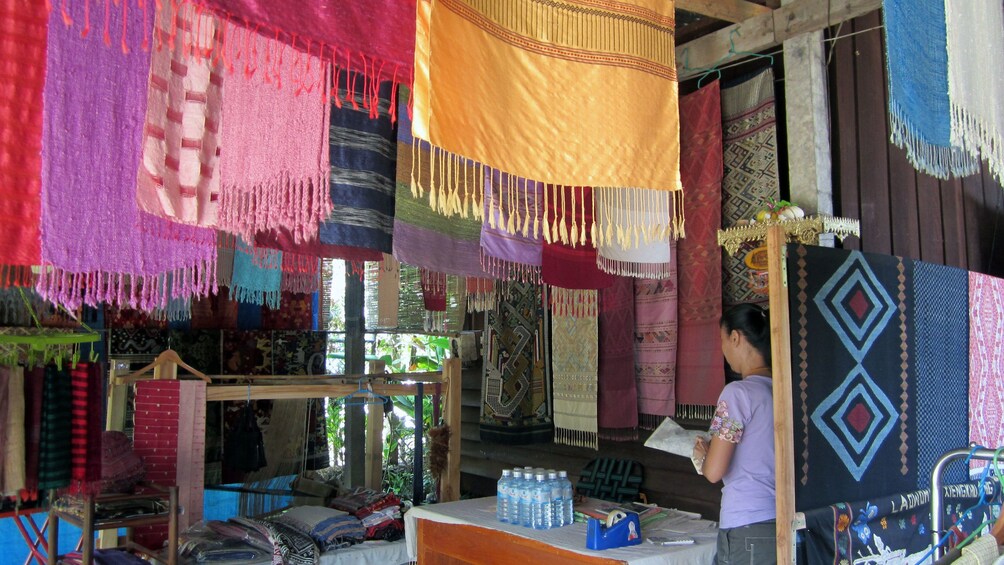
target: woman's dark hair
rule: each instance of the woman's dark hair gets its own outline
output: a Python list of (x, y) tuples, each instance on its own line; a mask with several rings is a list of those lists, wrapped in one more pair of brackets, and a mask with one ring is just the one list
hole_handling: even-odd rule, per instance
[(730, 334), (733, 330), (740, 332), (747, 340), (763, 357), (766, 363), (771, 364), (770, 327), (768, 312), (759, 306), (748, 304), (739, 304), (724, 312), (720, 321), (720, 327)]

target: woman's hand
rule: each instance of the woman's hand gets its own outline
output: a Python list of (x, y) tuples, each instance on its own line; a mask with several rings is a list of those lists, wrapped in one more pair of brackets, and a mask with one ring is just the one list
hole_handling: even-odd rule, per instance
[(708, 453), (708, 443), (701, 437), (696, 437), (695, 443), (691, 458), (697, 472), (703, 475), (703, 465)]

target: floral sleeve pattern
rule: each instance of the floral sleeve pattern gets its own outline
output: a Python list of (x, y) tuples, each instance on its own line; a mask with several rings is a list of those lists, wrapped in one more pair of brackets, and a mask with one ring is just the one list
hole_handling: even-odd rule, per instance
[(738, 420), (730, 417), (727, 404), (725, 400), (720, 400), (717, 406), (715, 415), (710, 426), (710, 432), (713, 437), (717, 437), (725, 441), (736, 444), (740, 443), (744, 428), (743, 424)]

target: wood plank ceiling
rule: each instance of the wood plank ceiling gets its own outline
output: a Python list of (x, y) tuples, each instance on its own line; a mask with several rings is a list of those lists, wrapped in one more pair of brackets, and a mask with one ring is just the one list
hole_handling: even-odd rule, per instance
[(749, 18), (767, 13), (780, 5), (780, 0), (676, 0), (676, 44), (680, 45), (729, 25)]

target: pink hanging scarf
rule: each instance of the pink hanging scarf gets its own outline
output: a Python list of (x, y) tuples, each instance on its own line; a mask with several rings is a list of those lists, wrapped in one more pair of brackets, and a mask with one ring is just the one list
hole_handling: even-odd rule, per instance
[(303, 54), (261, 34), (249, 34), (244, 54), (247, 64), (226, 76), (226, 101), (223, 105), (220, 160), (221, 182), (218, 228), (239, 235), (247, 241), (254, 241), (256, 233), (278, 228), (288, 228), (297, 243), (317, 236), (318, 226), (332, 211), (328, 185), (329, 175), (328, 130), (330, 107), (326, 100), (330, 79), (329, 65), (315, 56)]
[(219, 23), (209, 14), (196, 14), (192, 6), (183, 6), (176, 12), (174, 2), (158, 2), (161, 8), (156, 15), (149, 81), (146, 122), (143, 138), (143, 158), (138, 177), (137, 201), (141, 210), (182, 223), (207, 227), (216, 226), (219, 193), (218, 142), (221, 118), (221, 98), (225, 68), (221, 59), (201, 56), (212, 44)]
[[(42, 297), (73, 309), (84, 303), (95, 305), (104, 302), (151, 310), (166, 307), (169, 299), (208, 294), (215, 286), (216, 245), (213, 231), (185, 226), (168, 227), (169, 222), (138, 212), (135, 198), (147, 94), (150, 53), (141, 47), (149, 37), (153, 21), (126, 1), (113, 9), (106, 3), (104, 41), (95, 33), (82, 38), (87, 29), (86, 4), (74, 3), (52, 12), (49, 28), (42, 145), (42, 262), (45, 267), (36, 286)], [(168, 239), (157, 236), (167, 230), (179, 237)]]

